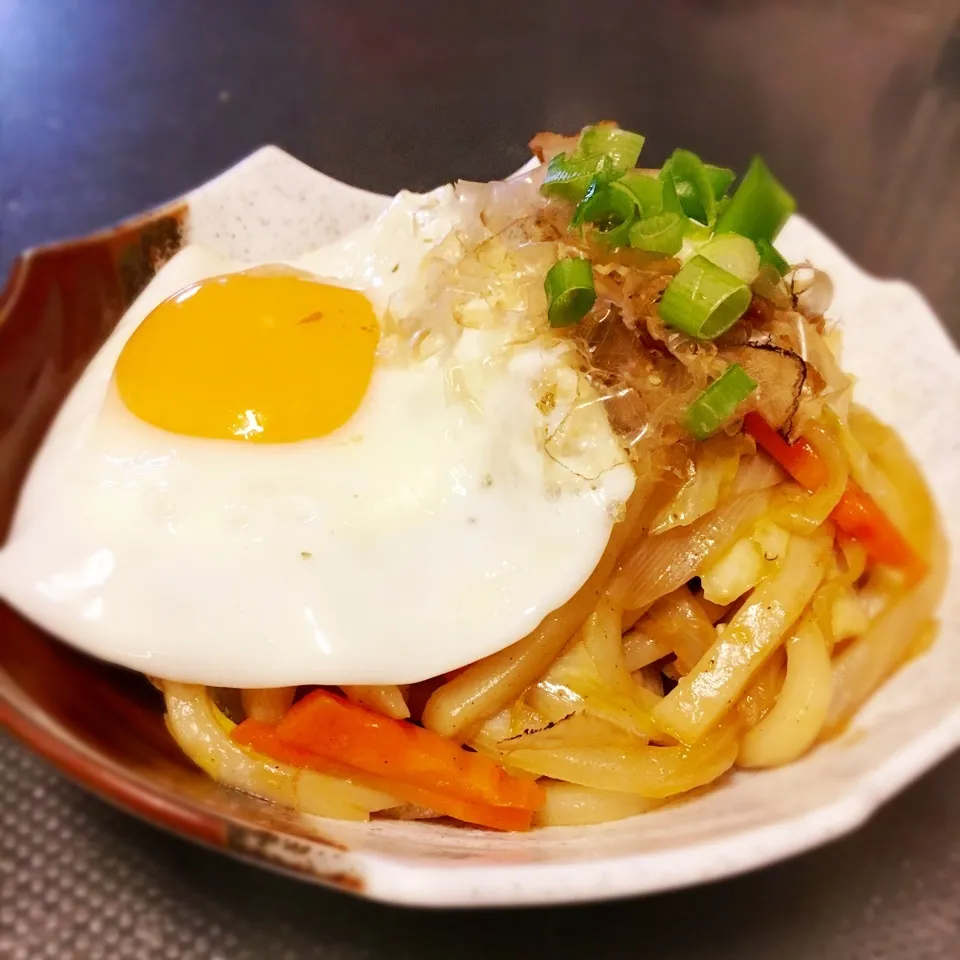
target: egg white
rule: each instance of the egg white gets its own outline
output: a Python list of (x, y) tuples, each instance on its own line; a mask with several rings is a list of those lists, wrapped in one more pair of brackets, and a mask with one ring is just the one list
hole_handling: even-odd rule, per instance
[[(536, 405), (537, 386), (563, 357), (535, 343), (514, 351), (483, 379), (482, 407), (450, 398), (451, 365), (474, 362), (479, 340), (468, 331), (453, 353), (410, 364), (378, 364), (361, 407), (348, 423), (327, 437), (286, 444), (249, 444), (184, 437), (146, 425), (124, 407), (110, 378), (123, 345), (142, 320), (165, 298), (197, 280), (251, 266), (223, 260), (201, 247), (186, 247), (165, 266), (136, 301), (73, 389), (38, 455), (25, 485), (8, 543), (0, 553), (0, 594), (25, 615), (88, 653), (160, 677), (234, 687), (322, 684), (410, 683), (435, 676), (501, 649), (523, 636), (579, 589), (597, 563), (611, 532), (615, 509), (633, 490), (633, 470), (623, 463), (585, 481), (560, 486), (551, 481), (558, 465), (543, 451), (543, 418)], [(421, 197), (404, 193), (377, 222), (301, 259), (295, 266), (364, 291), (380, 314), (395, 291), (414, 288), (421, 261), (457, 220), (455, 199), (449, 187)]]

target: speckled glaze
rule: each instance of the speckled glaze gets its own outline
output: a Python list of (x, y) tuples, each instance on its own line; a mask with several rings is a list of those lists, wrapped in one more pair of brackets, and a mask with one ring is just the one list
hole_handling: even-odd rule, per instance
[[(163, 727), (160, 698), (141, 677), (85, 658), (0, 606), (0, 721), (65, 772), (101, 796), (160, 826), (255, 862), (372, 898), (411, 905), (458, 906), (542, 904), (648, 893), (729, 876), (811, 848), (857, 827), (885, 800), (960, 745), (960, 587), (953, 565), (937, 644), (888, 683), (840, 738), (781, 770), (734, 774), (708, 794), (629, 820), (586, 828), (555, 828), (526, 835), (506, 835), (427, 823), (344, 823), (297, 816), (219, 787), (184, 760)], [(224, 256), (256, 260), (291, 258), (377, 216), (389, 200), (333, 181), (273, 147), (266, 147), (178, 202), (94, 237), (29, 252), (21, 258), (0, 298), (0, 536), (6, 532), (24, 470), (59, 402), (129, 303), (160, 263), (186, 241), (203, 243)], [(902, 431), (931, 481), (953, 544), (960, 539), (957, 435), (946, 427), (960, 407), (960, 358), (919, 293), (904, 284), (868, 277), (808, 222), (794, 216), (778, 244), (792, 261), (807, 258), (832, 274), (837, 288), (832, 314), (844, 325), (847, 368), (859, 376), (858, 399)]]

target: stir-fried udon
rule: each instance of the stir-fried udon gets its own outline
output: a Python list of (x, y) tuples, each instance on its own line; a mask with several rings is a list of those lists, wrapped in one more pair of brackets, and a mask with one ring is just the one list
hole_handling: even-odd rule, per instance
[[(416, 308), (395, 297), (382, 319), (378, 355), (385, 363), (418, 362), (450, 348), (465, 328), (490, 333), (491, 353), (450, 370), (450, 402), (470, 403), (478, 380), (517, 344), (538, 343), (576, 358), (538, 385), (537, 405), (550, 425), (537, 440), (556, 466), (558, 485), (568, 473), (589, 485), (614, 463), (630, 465), (636, 479), (598, 563), (581, 587), (531, 631), (497, 652), (419, 683), (228, 689), (162, 681), (169, 729), (186, 754), (221, 783), (306, 813), (349, 819), (450, 817), (499, 830), (596, 822), (634, 815), (721, 780), (732, 770), (788, 764), (840, 730), (887, 677), (931, 642), (946, 566), (944, 540), (927, 486), (899, 438), (853, 401), (853, 383), (838, 364), (839, 334), (829, 321), (831, 281), (812, 264), (788, 264), (774, 245), (794, 201), (758, 159), (734, 189), (734, 174), (678, 149), (658, 171), (637, 168), (643, 137), (603, 123), (571, 138), (542, 133), (530, 145), (543, 163), (531, 173), (502, 183), (455, 185), (461, 218), (421, 264)], [(619, 439), (615, 452), (590, 447), (598, 416)]]

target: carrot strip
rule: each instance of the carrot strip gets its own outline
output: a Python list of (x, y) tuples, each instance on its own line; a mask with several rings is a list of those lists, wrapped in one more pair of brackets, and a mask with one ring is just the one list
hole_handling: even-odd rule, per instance
[(748, 434), (781, 466), (796, 480), (810, 492), (817, 489), (827, 482), (827, 470), (821, 459), (812, 447), (802, 438), (790, 445), (775, 428), (770, 425), (756, 412), (748, 412), (744, 418), (744, 431)]
[[(831, 516), (843, 533), (860, 543), (875, 562), (905, 569), (911, 583), (917, 582), (926, 572), (926, 564), (871, 497), (851, 479)], [(755, 411), (744, 416), (744, 431), (806, 489), (814, 491), (827, 481), (826, 467), (814, 449), (802, 438), (791, 445)]]
[(911, 578), (919, 579), (925, 570), (925, 565), (914, 550), (872, 498), (851, 480), (832, 515), (838, 527), (854, 540), (858, 541), (877, 562), (906, 569)]
[(530, 829), (534, 810), (499, 806), (469, 801), (428, 789), (361, 772), (339, 762), (286, 743), (278, 737), (276, 726), (253, 720), (247, 720), (235, 727), (230, 736), (235, 742), (267, 757), (300, 768), (312, 769), (325, 774), (352, 780), (394, 796), (401, 801), (418, 805), (462, 821), (505, 831), (522, 831)]
[(277, 735), (284, 742), (370, 773), (468, 800), (502, 806), (537, 809), (543, 800), (543, 791), (534, 781), (512, 776), (488, 756), (466, 751), (458, 743), (406, 721), (391, 719), (325, 690), (318, 689), (305, 697), (290, 709), (277, 726)]
[[(276, 724), (253, 719), (246, 719), (234, 727), (230, 734), (231, 739), (240, 746), (247, 747), (269, 758), (295, 767), (312, 769), (318, 772), (347, 779), (357, 780), (356, 771), (351, 771), (344, 765), (322, 758), (305, 750), (285, 744), (276, 737)], [(373, 785), (365, 782), (369, 786)]]

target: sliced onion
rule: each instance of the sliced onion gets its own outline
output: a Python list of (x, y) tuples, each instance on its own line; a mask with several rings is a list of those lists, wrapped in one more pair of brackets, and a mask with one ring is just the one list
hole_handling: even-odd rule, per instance
[(759, 453), (754, 456), (743, 459), (729, 491), (731, 498), (772, 487), (785, 480), (786, 476), (783, 470), (771, 459), (763, 454)]
[(692, 579), (703, 565), (716, 557), (752, 523), (768, 509), (771, 499), (769, 491), (763, 490), (735, 498), (690, 526), (677, 528), (658, 536), (647, 536), (621, 561), (610, 588), (611, 595), (626, 609), (634, 610), (643, 608)]
[(802, 264), (793, 268), (784, 278), (788, 288), (791, 292), (798, 307), (806, 316), (822, 316), (829, 308), (833, 298), (833, 284), (828, 274), (808, 264)]
[(604, 681), (593, 658), (584, 643), (576, 644), (553, 664), (538, 685), (538, 690), (560, 697), (570, 705), (568, 713), (583, 709), (591, 717), (627, 732), (632, 736), (644, 741), (659, 738), (660, 732), (651, 720), (649, 710), (654, 705), (645, 691), (634, 682), (623, 666), (621, 647), (619, 670), (623, 676), (615, 687)]
[[(794, 311), (784, 313), (791, 338), (795, 342), (798, 353), (817, 372), (824, 382), (824, 388), (816, 399), (826, 401), (842, 420), (846, 421), (852, 393), (853, 381), (841, 368), (837, 355), (817, 328), (801, 314)], [(803, 416), (795, 419), (812, 419), (816, 415), (812, 410), (809, 416)]]
[(716, 633), (710, 620), (705, 613), (698, 598), (694, 597), (687, 586), (683, 585), (669, 595), (657, 601), (636, 628), (642, 634), (652, 637), (660, 647), (676, 655), (676, 662), (681, 674), (686, 674), (694, 667), (716, 639)]

